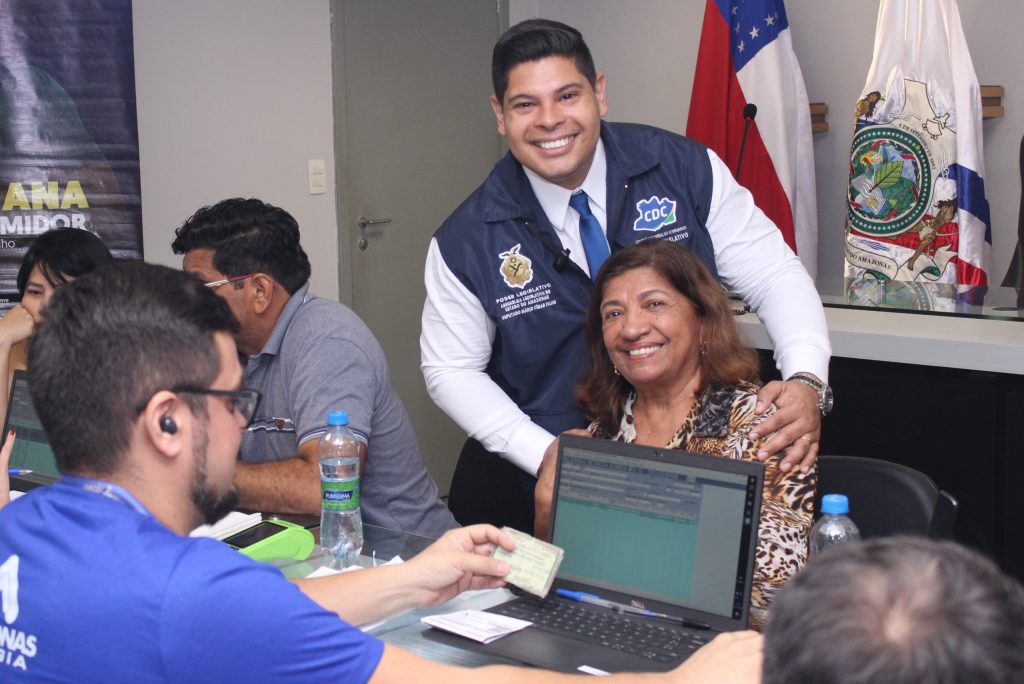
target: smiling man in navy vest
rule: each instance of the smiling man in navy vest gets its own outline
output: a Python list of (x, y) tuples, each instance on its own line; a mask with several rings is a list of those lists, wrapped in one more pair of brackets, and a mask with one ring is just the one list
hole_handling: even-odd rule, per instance
[(601, 122), (607, 110), (604, 75), (598, 72), (579, 31), (554, 21), (530, 20), (512, 27), (495, 45), (492, 66), (494, 114), (510, 149), (479, 188), (439, 227), (429, 248), (425, 276), (427, 292), (421, 341), (422, 368), (432, 399), (470, 435), (455, 474), (449, 506), (462, 524), (482, 520), (532, 530), (532, 487), (541, 460), (559, 432), (587, 425), (572, 395), (586, 363), (581, 330), (593, 278), (607, 254), (649, 238), (670, 239), (691, 248), (725, 285), (740, 294), (760, 316), (774, 344), (777, 364), (787, 381), (767, 384), (759, 396), (759, 411), (773, 401), (780, 409), (757, 430), (762, 435), (777, 433), (766, 443), (762, 458), (785, 449), (784, 467), (810, 467), (817, 452), (821, 416), (832, 406), (827, 376), (830, 347), (823, 311), (812, 281), (776, 229), (712, 151), (680, 136), (647, 126)]

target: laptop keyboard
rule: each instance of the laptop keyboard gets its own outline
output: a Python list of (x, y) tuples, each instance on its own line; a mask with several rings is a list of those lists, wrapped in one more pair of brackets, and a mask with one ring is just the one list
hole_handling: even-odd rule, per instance
[(492, 612), (532, 622), (537, 629), (566, 636), (588, 643), (639, 656), (656, 662), (667, 663), (682, 659), (708, 642), (714, 634), (710, 632), (698, 633), (685, 631), (677, 627), (668, 627), (656, 621), (631, 620), (611, 611), (593, 610), (570, 601), (546, 601), (524, 598), (492, 608)]

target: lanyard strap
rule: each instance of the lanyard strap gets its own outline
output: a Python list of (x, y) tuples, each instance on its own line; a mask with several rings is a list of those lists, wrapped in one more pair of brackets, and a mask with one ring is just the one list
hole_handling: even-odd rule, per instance
[(149, 512), (134, 496), (121, 486), (113, 483), (72, 475), (62, 475), (60, 482), (95, 493), (125, 504), (142, 515), (149, 516)]

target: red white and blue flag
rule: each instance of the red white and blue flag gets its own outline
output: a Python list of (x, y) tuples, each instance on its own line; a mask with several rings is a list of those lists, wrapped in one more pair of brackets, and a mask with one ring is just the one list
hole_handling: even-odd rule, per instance
[(686, 135), (707, 145), (735, 172), (744, 128), (744, 109), (749, 103), (757, 106), (756, 120), (750, 125), (738, 181), (751, 191), (757, 206), (777, 225), (788, 245), (794, 249), (813, 278), (817, 269), (817, 217), (814, 166), (809, 107), (802, 73), (793, 50), (788, 21), (782, 0), (707, 0), (687, 123)]
[(991, 248), (989, 205), (985, 194), (981, 96), (955, 0), (882, 0), (877, 21), (873, 61), (853, 117), (855, 129), (851, 148), (846, 239), (846, 276), (849, 295), (856, 301), (873, 301), (879, 292), (891, 294), (916, 287), (936, 306), (937, 301), (974, 300), (984, 294)]

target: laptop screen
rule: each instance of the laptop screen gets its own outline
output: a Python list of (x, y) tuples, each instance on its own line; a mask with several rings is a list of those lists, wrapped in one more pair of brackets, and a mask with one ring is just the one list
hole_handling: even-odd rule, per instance
[(558, 578), (601, 588), (654, 599), (732, 619), (741, 619), (745, 612), (751, 560), (757, 528), (763, 470), (761, 465), (595, 439), (563, 439), (553, 520), (553, 542), (566, 551)]
[(34, 409), (29, 392), (29, 388), (26, 371), (19, 370), (14, 373), (5, 423), (2, 434), (4, 439), (11, 428), (16, 430), (15, 446), (10, 459), (10, 467), (30, 470), (35, 473), (59, 477), (55, 459), (46, 435)]

